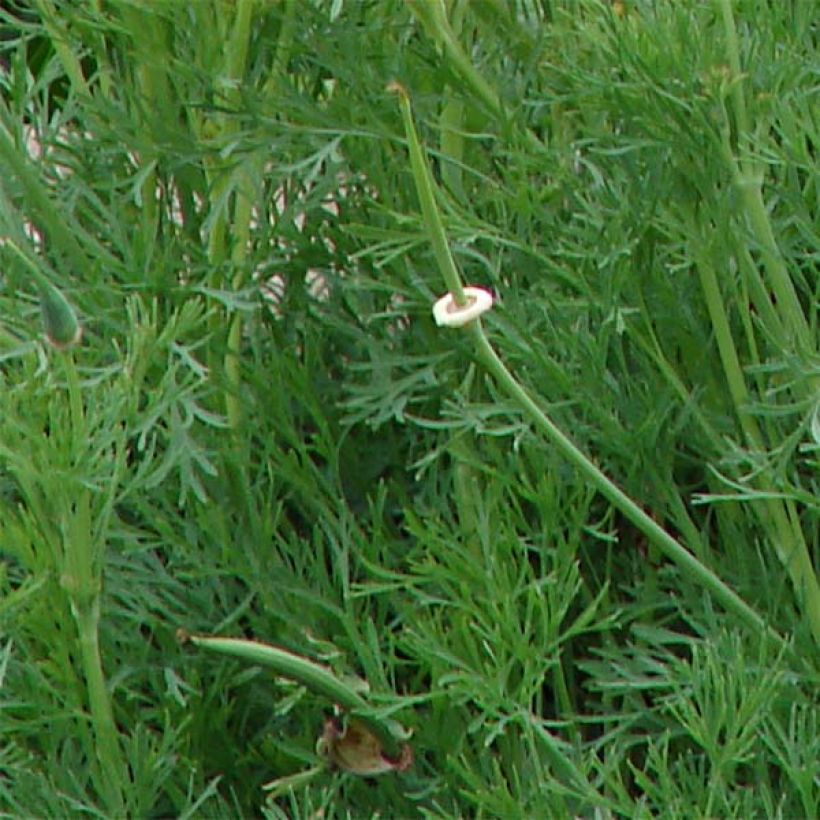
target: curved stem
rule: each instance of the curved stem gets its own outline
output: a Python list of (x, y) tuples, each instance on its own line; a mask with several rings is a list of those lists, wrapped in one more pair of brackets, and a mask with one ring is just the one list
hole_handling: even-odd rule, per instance
[(610, 479), (562, 432), (518, 382), (499, 357), (489, 342), (480, 324), (477, 320), (465, 328), (470, 335), (478, 357), (487, 369), (519, 404), (539, 430), (580, 473), (654, 544), (660, 550), (712, 593), (726, 609), (733, 612), (753, 630), (767, 632), (781, 644), (783, 639), (763, 621), (760, 616), (713, 572), (703, 564), (659, 525)]
[[(758, 614), (715, 574), (660, 526), (594, 464), (546, 414), (506, 367), (489, 342), (478, 319), (464, 326), (472, 342), (478, 359), (517, 402), (539, 430), (579, 472), (660, 550), (706, 588), (727, 610), (732, 612), (752, 630), (767, 634), (782, 645), (783, 640)], [(435, 185), (415, 129), (408, 94), (402, 86), (392, 83), (390, 89), (398, 92), (417, 192), (430, 242), (435, 250), (441, 273), (457, 304), (464, 305), (464, 292), (460, 277), (451, 253), (435, 198)]]

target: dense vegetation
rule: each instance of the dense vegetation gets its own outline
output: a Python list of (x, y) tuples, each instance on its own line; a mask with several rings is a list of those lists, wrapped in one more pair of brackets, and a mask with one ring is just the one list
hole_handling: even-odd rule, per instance
[[(820, 462), (818, 26), (809, 0), (622, 0), (280, 0), (34, 0), (3, 3), (0, 18), (0, 817), (815, 817), (820, 814), (819, 657)], [(368, 726), (407, 728), (413, 766), (364, 777), (332, 742), (333, 685), (347, 692)], [(494, 293), (494, 309), (463, 330), (435, 326), (430, 307), (448, 289), (448, 246), (464, 280)], [(182, 644), (178, 632), (255, 639), (293, 652), (296, 673)], [(325, 688), (297, 672), (313, 660), (333, 679)], [(494, 370), (488, 341), (525, 394)]]

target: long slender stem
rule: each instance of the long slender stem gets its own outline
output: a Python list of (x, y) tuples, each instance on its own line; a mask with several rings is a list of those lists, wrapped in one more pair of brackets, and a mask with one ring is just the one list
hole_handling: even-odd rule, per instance
[[(747, 444), (758, 453), (765, 452), (765, 439), (756, 419), (748, 410), (750, 399), (738, 353), (736, 349), (714, 266), (709, 258), (705, 238), (692, 234), (696, 237), (691, 249), (699, 274), (724, 373), (733, 405)], [(798, 517), (790, 514), (780, 499), (762, 499), (754, 509), (778, 557), (788, 572), (802, 611), (808, 620), (810, 629), (816, 642), (820, 645), (820, 588)], [(775, 484), (767, 469), (755, 478), (755, 487), (765, 493)]]
[[(736, 138), (733, 147), (727, 115), (721, 149), (732, 175), (749, 231), (754, 238), (754, 249), (759, 251), (765, 273), (765, 284), (755, 268), (750, 245), (743, 232), (738, 232), (736, 253), (746, 274), (757, 309), (781, 346), (806, 359), (816, 355), (817, 343), (804, 313), (790, 274), (777, 242), (763, 194), (764, 169), (753, 153), (751, 119), (748, 111), (742, 72), (741, 57), (731, 0), (716, 0), (722, 19), (725, 46), (732, 82), (729, 98), (733, 109)], [(800, 606), (816, 642), (820, 646), (820, 585), (793, 501), (768, 498), (755, 505), (755, 510), (779, 558), (787, 570)], [(747, 410), (749, 403), (744, 374), (735, 349), (714, 266), (705, 254), (703, 238), (693, 232), (697, 266), (734, 406), (748, 446), (759, 452), (765, 452), (767, 442), (755, 419)], [(812, 400), (820, 384), (820, 379), (812, 378), (797, 387), (800, 397)], [(770, 490), (775, 484), (769, 470), (756, 475), (755, 486), (762, 491)]]
[[(579, 472), (656, 546), (668, 557), (711, 592), (713, 596), (752, 630), (768, 634), (782, 644), (782, 638), (744, 601), (714, 573), (673, 538), (597, 467), (552, 421), (508, 370), (487, 339), (479, 320), (475, 320), (463, 328), (469, 335), (477, 357), (522, 408), (539, 430)], [(407, 91), (393, 83), (393, 90), (399, 91), (399, 100), (409, 146), (416, 187), (430, 241), (435, 250), (441, 273), (456, 300), (459, 293), (463, 294), (460, 276), (454, 262), (435, 199), (435, 185), (423, 150), (416, 134)]]
[[(94, 537), (89, 489), (80, 488), (75, 498), (61, 497), (62, 533), (63, 537), (61, 585), (68, 595), (71, 610), (78, 632), (80, 652), (102, 781), (101, 788), (112, 816), (124, 816), (125, 802), (122, 790), (126, 769), (103, 669), (99, 645), (99, 631), (102, 564), (101, 545)], [(84, 443), (87, 435), (85, 414), (79, 378), (71, 352), (67, 352), (62, 357), (67, 380), (71, 430), (73, 438)]]
[(762, 193), (763, 173), (759, 162), (751, 156), (752, 128), (745, 97), (740, 51), (731, 0), (717, 0), (722, 19), (726, 51), (732, 78), (730, 98), (734, 114), (738, 158), (733, 158), (730, 145), (728, 152), (735, 185), (751, 232), (756, 239), (766, 272), (768, 283), (776, 299), (776, 307), (786, 332), (792, 336), (807, 353), (816, 347), (785, 262), (778, 246)]
[(759, 248), (765, 269), (767, 279), (775, 298), (775, 302), (787, 335), (791, 335), (803, 352), (809, 352), (816, 348), (816, 341), (812, 341), (812, 334), (805, 317), (787, 267), (776, 241), (767, 209), (762, 195), (762, 179), (760, 175), (749, 176), (745, 175), (735, 177), (735, 185), (739, 192), (749, 226)]
[(731, 94), (735, 111), (737, 128), (740, 135), (746, 136), (749, 132), (745, 98), (740, 80), (741, 72), (740, 52), (732, 7), (732, 0), (717, 0), (722, 18), (726, 45), (727, 56), (734, 83)]
[[(253, 194), (255, 181), (261, 175), (263, 160), (261, 154), (248, 159), (245, 165), (239, 169), (233, 218), (231, 261), (235, 271), (232, 285), (235, 290), (243, 285), (243, 267), (246, 260), (250, 241), (250, 229), (253, 212)], [(228, 336), (224, 365), (227, 388), (225, 397), (227, 417), (230, 429), (235, 431), (239, 430), (242, 414), (242, 407), (239, 394), (241, 383), (239, 355), (244, 321), (242, 314), (237, 312), (232, 318)], [(292, 44), (295, 21), (295, 4), (293, 0), (288, 0), (284, 12), (270, 74), (264, 88), (264, 93), (269, 96), (276, 92), (279, 76), (286, 68), (288, 54)], [(250, 31), (252, 3), (244, 3), (237, 14), (232, 41), (233, 45), (229, 62), (230, 75), (236, 79), (244, 72)]]
[(493, 115), (499, 117), (504, 113), (498, 96), (490, 85), (477, 70), (461, 46), (447, 18), (446, 11), (442, 0), (411, 0), (408, 4), (411, 10), (419, 19), (443, 51), (447, 60), (462, 77)]
[(714, 573), (674, 539), (598, 468), (549, 418), (505, 366), (489, 342), (477, 320), (467, 327), (478, 357), (495, 378), (520, 405), (536, 426), (566, 459), (571, 463), (660, 550), (712, 593), (728, 610), (733, 612), (754, 631), (767, 632), (782, 644), (782, 638), (765, 624), (761, 617)]
[[(506, 116), (501, 98), (492, 86), (483, 76), (473, 63), (470, 57), (463, 47), (456, 32), (448, 19), (446, 6), (443, 0), (408, 0), (408, 6), (441, 51), (443, 57), (457, 75), (461, 77), (468, 87), (481, 102), (486, 110), (502, 127), (506, 125)], [(523, 131), (524, 138), (532, 149), (540, 153), (544, 147), (541, 141), (530, 128)], [(463, 12), (463, 7), (455, 6), (453, 15), (457, 29), (461, 28), (460, 16)]]
[(87, 605), (76, 605), (72, 602), (72, 611), (79, 634), (81, 660), (87, 689), (92, 722), (97, 746), (97, 758), (102, 772), (102, 790), (106, 797), (110, 814), (115, 817), (124, 817), (125, 800), (121, 789), (126, 771), (109, 695), (105, 680), (99, 646), (99, 597)]
[(457, 306), (464, 306), (467, 302), (459, 274), (448, 243), (440, 213), (435, 201), (435, 186), (414, 123), (409, 98), (405, 89), (397, 83), (392, 83), (389, 88), (398, 94), (408, 145), (411, 164), (424, 219), (439, 269)]

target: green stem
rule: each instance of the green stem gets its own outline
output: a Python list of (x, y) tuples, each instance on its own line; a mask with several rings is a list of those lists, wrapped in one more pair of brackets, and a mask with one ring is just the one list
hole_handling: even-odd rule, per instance
[(439, 268), (448, 289), (457, 305), (461, 307), (468, 303), (445, 233), (440, 213), (435, 201), (435, 185), (415, 128), (409, 98), (405, 89), (397, 83), (392, 83), (388, 88), (398, 94), (400, 107), (407, 137), (412, 170), (418, 191), (423, 217)]
[(126, 769), (103, 671), (98, 639), (99, 621), (99, 597), (89, 605), (71, 604), (72, 613), (78, 628), (82, 666), (86, 683), (93, 727), (96, 741), (97, 758), (102, 774), (102, 790), (108, 805), (108, 812), (113, 817), (126, 817), (125, 802), (122, 790)]
[(250, 31), (254, 5), (257, 0), (235, 0), (235, 17), (230, 39), (228, 43), (226, 67), (228, 79), (235, 80), (239, 78), (244, 74), (250, 39)]
[(130, 62), (135, 84), (136, 95), (147, 116), (144, 125), (151, 135), (145, 150), (139, 151), (139, 162), (146, 169), (150, 168), (140, 185), (139, 202), (145, 252), (149, 257), (156, 239), (159, 216), (157, 197), (157, 165), (161, 154), (150, 145), (162, 141), (161, 130), (163, 120), (174, 116), (174, 98), (167, 74), (168, 68), (165, 24), (158, 18), (155, 10), (124, 5), (120, 10), (129, 31), (139, 33), (135, 38)]
[[(697, 233), (693, 233), (694, 240), (690, 246), (690, 251), (694, 258), (719, 353), (728, 390), (739, 419), (743, 431), (750, 445), (762, 450), (762, 435), (755, 419), (749, 412), (749, 397), (738, 353), (735, 346), (729, 321), (721, 294), (715, 269), (707, 254), (706, 239)], [(696, 231), (695, 227), (691, 225), (691, 230)]]
[[(219, 268), (228, 256), (226, 242), (228, 223), (228, 204), (225, 200), (231, 188), (233, 180), (231, 171), (222, 169), (215, 161), (206, 161), (205, 168), (210, 192), (209, 201), (211, 210), (219, 209), (210, 231), (208, 241), (208, 258), (212, 268), (209, 283), (212, 288), (219, 288), (222, 284), (219, 279)], [(226, 47), (223, 73), (228, 86), (225, 105), (235, 102), (239, 99), (238, 84), (244, 75), (249, 43), (254, 0), (238, 0), (231, 12), (233, 16), (232, 24)], [(219, 116), (213, 124), (205, 123), (201, 131), (213, 139), (228, 136), (237, 130), (233, 120), (226, 116)]]
[(82, 388), (72, 352), (67, 352), (61, 356), (67, 381), (72, 433), (77, 441), (85, 442), (87, 434), (85, 413), (82, 395)]
[[(262, 171), (263, 156), (258, 154), (248, 160), (238, 172), (233, 219), (231, 262), (235, 272), (232, 284), (235, 291), (243, 285), (245, 264), (249, 245), (253, 205), (254, 180), (258, 179)], [(242, 419), (240, 353), (244, 320), (242, 314), (237, 312), (231, 319), (224, 362), (226, 384), (225, 403), (229, 427), (233, 432), (239, 431)], [(264, 88), (264, 94), (269, 95), (275, 94), (280, 73), (286, 69), (289, 52), (292, 44), (295, 22), (295, 0), (288, 0), (284, 12), (270, 74)], [(244, 74), (250, 31), (252, 3), (244, 2), (238, 10), (231, 41), (228, 64), (229, 76), (237, 78)]]
[[(239, 248), (235, 224), (232, 238), (233, 244), (230, 253), (228, 238), (229, 229), (230, 195), (235, 179), (234, 174), (240, 174), (233, 214), (247, 212), (248, 223), (250, 218), (250, 205), (241, 201), (246, 194), (244, 187), (245, 173), (242, 168), (236, 169), (222, 167), (221, 160), (206, 155), (203, 163), (209, 196), (209, 208), (213, 218), (208, 232), (207, 255), (209, 265), (208, 286), (216, 290), (226, 287), (222, 277), (224, 264), (229, 257), (236, 263), (238, 255), (244, 255), (244, 248)], [(230, 33), (227, 40), (222, 71), (228, 84), (224, 106), (238, 99), (237, 86), (243, 75), (247, 58), (254, 0), (239, 0), (238, 4), (219, 7), (220, 13), (224, 11), (232, 15)], [(236, 431), (241, 421), (241, 407), (239, 399), (240, 379), (238, 351), (242, 333), (242, 319), (236, 315), (230, 321), (226, 351), (221, 362), (226, 384), (224, 394), (225, 410), (230, 429)], [(196, 123), (200, 139), (218, 142), (236, 131), (236, 125), (228, 116), (220, 115)], [(215, 311), (210, 320), (210, 324), (215, 334), (224, 323), (223, 315)], [(216, 364), (219, 354), (211, 349), (208, 359), (212, 365)]]
[[(427, 33), (435, 42), (446, 61), (484, 105), (485, 109), (504, 127), (509, 123), (500, 97), (478, 70), (461, 44), (457, 34), (447, 17), (447, 11), (443, 0), (407, 0), (411, 11), (422, 24)], [(539, 154), (543, 151), (544, 145), (531, 129), (525, 128), (522, 133), (529, 146)], [(457, 29), (461, 31), (465, 7), (459, 4), (454, 7), (453, 18)]]
[[(786, 569), (792, 583), (801, 610), (807, 618), (814, 639), (820, 646), (820, 587), (798, 517), (795, 512), (785, 508), (781, 500), (768, 498), (755, 505), (755, 511), (779, 559)], [(694, 239), (691, 252), (696, 264), (715, 336), (724, 374), (735, 411), (748, 446), (758, 453), (765, 452), (765, 439), (756, 420), (749, 411), (750, 400), (738, 354), (735, 347), (728, 318), (721, 294), (714, 266), (708, 256), (706, 239), (693, 233)], [(765, 492), (776, 485), (767, 469), (755, 478), (754, 487)]]
[[(816, 355), (816, 341), (802, 308), (787, 266), (778, 245), (763, 195), (764, 170), (752, 154), (752, 130), (745, 97), (740, 53), (731, 0), (716, 0), (722, 17), (726, 51), (731, 73), (730, 101), (733, 109), (736, 132), (736, 149), (733, 148), (727, 116), (720, 147), (731, 173), (749, 230), (754, 239), (754, 249), (759, 251), (766, 279), (764, 283), (753, 260), (749, 243), (742, 234), (736, 239), (737, 255), (759, 314), (780, 348), (791, 349), (808, 358)], [(768, 498), (755, 505), (755, 510), (779, 558), (787, 570), (800, 606), (816, 642), (820, 645), (820, 585), (793, 501)], [(705, 254), (703, 238), (694, 233), (696, 262), (735, 410), (748, 445), (759, 453), (765, 452), (765, 439), (755, 420), (747, 410), (749, 402), (744, 376), (734, 345), (714, 267)], [(768, 469), (756, 476), (755, 487), (765, 492), (776, 484)], [(803, 397), (814, 398), (820, 379), (807, 379), (807, 390), (800, 389)]]
[(69, 39), (64, 25), (50, 0), (35, 0), (35, 6), (53, 47), (74, 90), (84, 96), (89, 97), (90, 92), (83, 73), (80, 61), (69, 46)]
[(763, 173), (759, 163), (751, 155), (750, 147), (752, 132), (744, 91), (740, 51), (731, 0), (716, 0), (722, 17), (727, 57), (731, 73), (731, 86), (730, 95), (736, 127), (737, 159), (733, 156), (731, 144), (723, 147), (728, 156), (735, 186), (739, 193), (748, 225), (760, 251), (770, 287), (775, 297), (776, 309), (780, 315), (786, 332), (807, 352), (812, 351), (816, 346), (786, 265), (777, 243), (762, 193)]
[[(754, 631), (767, 633), (781, 644), (783, 640), (775, 631), (768, 627), (760, 616), (714, 573), (674, 539), (613, 482), (557, 427), (513, 376), (498, 356), (485, 335), (480, 320), (475, 320), (463, 328), (469, 335), (478, 359), (517, 402), (539, 430), (579, 472), (659, 549), (693, 578), (709, 590), (716, 599)], [(452, 294), (463, 294), (460, 278), (450, 251), (435, 199), (435, 185), (415, 130), (408, 95), (400, 85), (393, 84), (393, 90), (399, 91), (399, 100), (404, 121), (416, 187), (430, 241), (435, 249), (441, 272)]]
[(442, 0), (410, 0), (409, 4), (410, 8), (442, 50), (446, 59), (495, 117), (503, 117), (503, 108), (497, 95), (490, 85), (478, 71), (462, 48), (447, 18), (446, 10)]
[(787, 335), (806, 353), (813, 351), (816, 347), (816, 342), (807, 322), (787, 267), (778, 247), (762, 194), (762, 174), (741, 174), (736, 173), (734, 183), (739, 192), (749, 226), (754, 236), (762, 258), (769, 285), (774, 295), (776, 308), (780, 315)]
[(296, 26), (296, 14), (297, 0), (285, 0), (285, 6), (272, 65), (271, 74), (265, 87), (265, 91), (270, 94), (275, 92), (280, 76), (285, 73), (293, 43)]
[(613, 482), (555, 425), (511, 374), (488, 341), (479, 322), (475, 321), (466, 327), (478, 357), (496, 379), (519, 404), (540, 431), (580, 473), (657, 547), (688, 574), (711, 592), (727, 610), (733, 612), (753, 631), (767, 632), (781, 644), (783, 639), (769, 628), (758, 614), (716, 575), (665, 531)]
[(745, 99), (741, 81), (741, 67), (739, 46), (732, 8), (732, 0), (717, 0), (723, 22), (728, 62), (732, 76), (732, 99), (735, 110), (736, 124), (740, 138), (745, 138), (749, 131)]
[[(252, 214), (252, 183), (247, 170), (241, 170), (237, 186), (233, 221), (231, 261), (235, 271), (232, 283), (233, 290), (238, 290), (243, 284), (248, 245), (250, 241), (250, 225)], [(244, 321), (241, 312), (236, 312), (231, 319), (224, 362), (226, 384), (225, 399), (229, 429), (236, 433), (240, 428), (242, 418), (240, 356)]]
[[(68, 595), (71, 611), (78, 630), (81, 660), (87, 690), (97, 756), (102, 778), (100, 790), (106, 799), (111, 816), (125, 816), (125, 802), (122, 790), (126, 769), (103, 669), (99, 646), (100, 603), (102, 576), (101, 546), (94, 537), (89, 489), (81, 488), (70, 502), (60, 505), (62, 519), (61, 528), (63, 540), (60, 584)], [(71, 353), (65, 353), (62, 357), (67, 380), (71, 429), (75, 440), (85, 442), (87, 434), (80, 380)]]
[[(63, 215), (54, 203), (48, 190), (34, 170), (24, 151), (16, 146), (4, 122), (0, 127), (0, 186), (8, 184), (7, 180), (12, 180), (23, 189), (23, 198), (31, 207), (30, 218), (45, 235), (47, 241), (46, 246), (66, 255), (77, 272), (82, 271), (87, 263), (86, 256), (73, 231), (66, 225)], [(5, 106), (0, 101), (0, 112), (5, 120), (8, 112)]]

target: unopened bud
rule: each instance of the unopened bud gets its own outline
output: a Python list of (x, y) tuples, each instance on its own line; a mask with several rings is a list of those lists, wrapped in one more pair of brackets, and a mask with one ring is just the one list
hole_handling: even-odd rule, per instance
[(73, 307), (59, 290), (49, 283), (43, 282), (40, 287), (40, 303), (46, 340), (55, 348), (61, 350), (67, 349), (79, 343), (82, 335), (82, 330)]

